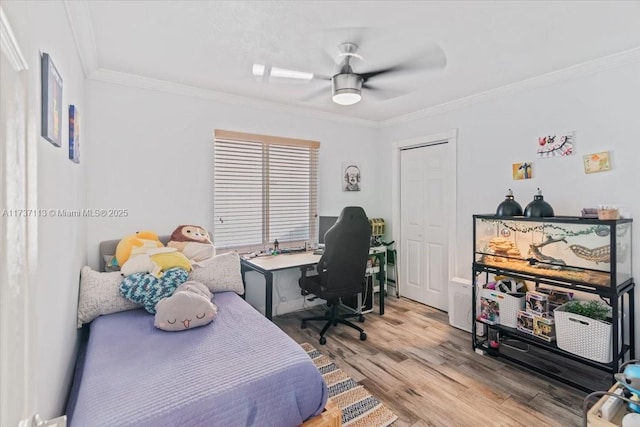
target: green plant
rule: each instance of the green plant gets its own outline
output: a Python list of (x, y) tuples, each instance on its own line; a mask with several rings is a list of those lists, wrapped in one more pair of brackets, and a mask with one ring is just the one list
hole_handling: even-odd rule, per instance
[(611, 318), (611, 312), (610, 307), (601, 302), (596, 300), (588, 301), (573, 300), (568, 302), (564, 306), (564, 311), (571, 313), (580, 315), (600, 321), (606, 321)]

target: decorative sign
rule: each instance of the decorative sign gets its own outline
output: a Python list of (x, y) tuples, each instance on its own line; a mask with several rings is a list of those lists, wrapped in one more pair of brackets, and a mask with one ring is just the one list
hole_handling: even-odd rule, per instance
[(62, 79), (48, 53), (43, 53), (41, 60), (42, 113), (41, 120), (41, 135), (55, 146), (60, 147), (62, 139), (61, 137), (62, 123), (62, 93), (63, 83)]
[(343, 180), (342, 187), (343, 191), (348, 191), (352, 192), (357, 191), (361, 191), (361, 177), (360, 168), (359, 164), (350, 162), (342, 162), (342, 182)]
[(516, 163), (512, 164), (512, 174), (513, 180), (518, 180), (529, 179), (533, 178), (532, 162), (524, 162), (522, 163)]
[(80, 134), (80, 119), (78, 109), (74, 105), (70, 105), (69, 108), (69, 159), (75, 163), (79, 163), (79, 156)]
[(574, 146), (574, 137), (572, 133), (542, 136), (538, 138), (538, 146), (537, 153), (539, 158), (566, 156), (573, 154)]
[(584, 170), (586, 174), (612, 170), (611, 169), (611, 165), (609, 151), (591, 154), (583, 156)]

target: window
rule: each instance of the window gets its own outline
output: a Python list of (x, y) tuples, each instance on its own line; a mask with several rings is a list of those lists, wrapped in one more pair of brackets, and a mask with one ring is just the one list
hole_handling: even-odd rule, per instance
[(300, 246), (305, 242), (317, 241), (317, 199), (319, 142), (220, 130), (216, 130), (214, 140), (214, 242), (217, 247), (253, 250), (272, 247), (275, 240), (293, 246)]

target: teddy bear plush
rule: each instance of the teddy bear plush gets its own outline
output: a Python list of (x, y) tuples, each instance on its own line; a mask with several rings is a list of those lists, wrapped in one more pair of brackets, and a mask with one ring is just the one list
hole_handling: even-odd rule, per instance
[(211, 302), (213, 295), (203, 283), (195, 281), (188, 281), (180, 285), (170, 297), (161, 299), (156, 306), (156, 312), (154, 322), (154, 326), (165, 331), (180, 331), (206, 325), (212, 321), (217, 315), (217, 306)]
[(201, 262), (211, 258), (216, 255), (216, 250), (206, 229), (200, 226), (192, 225), (180, 225), (172, 233), (167, 246), (176, 249), (182, 253), (193, 263)]

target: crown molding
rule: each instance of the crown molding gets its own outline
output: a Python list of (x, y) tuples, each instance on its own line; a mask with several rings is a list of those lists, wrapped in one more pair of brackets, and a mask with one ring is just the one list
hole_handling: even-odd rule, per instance
[(64, 5), (75, 43), (85, 76), (88, 77), (98, 68), (97, 52), (89, 7), (87, 1), (67, 0), (63, 0)]
[(640, 61), (640, 47), (639, 47), (579, 64), (507, 85), (469, 96), (382, 121), (378, 122), (379, 128), (385, 128), (395, 125), (409, 122), (445, 113), (479, 103), (494, 99), (524, 90), (545, 86), (571, 79), (579, 78), (600, 72), (624, 66)]
[(28, 64), (18, 44), (7, 17), (4, 12), (4, 11), (0, 5), (0, 48), (1, 52), (4, 52), (10, 62), (13, 69), (17, 71), (28, 70)]
[(377, 128), (378, 122), (359, 118), (355, 118), (332, 113), (322, 112), (317, 110), (248, 97), (220, 92), (208, 89), (130, 74), (104, 69), (96, 69), (87, 77), (90, 79), (109, 83), (138, 88), (209, 100), (212, 100), (235, 105), (249, 106), (255, 108), (297, 114), (311, 118), (327, 120), (349, 124)]
[(557, 83), (565, 80), (578, 78), (640, 61), (640, 47), (632, 49), (579, 64), (455, 100), (384, 120), (371, 120), (346, 116), (304, 107), (296, 106), (239, 95), (235, 95), (187, 85), (99, 68), (95, 40), (88, 3), (80, 0), (63, 0), (77, 49), (86, 77), (98, 81), (204, 99), (268, 110), (296, 114), (311, 118), (381, 129), (441, 114), (525, 90)]

